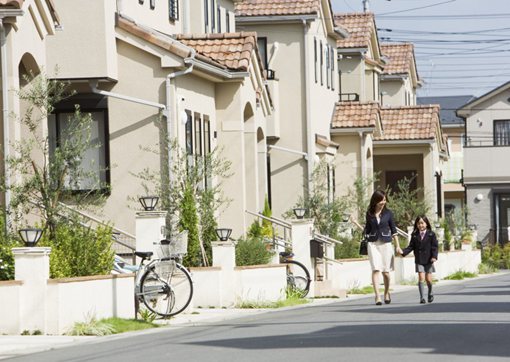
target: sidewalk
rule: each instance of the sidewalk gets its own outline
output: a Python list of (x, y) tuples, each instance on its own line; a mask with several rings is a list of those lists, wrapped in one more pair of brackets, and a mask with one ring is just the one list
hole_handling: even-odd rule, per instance
[[(341, 299), (336, 298), (312, 299), (310, 303), (296, 306), (274, 309), (236, 309), (232, 308), (226, 309), (219, 308), (203, 309), (197, 309), (191, 314), (180, 314), (168, 320), (155, 321), (158, 323), (168, 325), (172, 327), (182, 327), (201, 325), (211, 323), (224, 321), (251, 315), (281, 311), (287, 309), (306, 308), (321, 305), (358, 299), (373, 298), (372, 294), (366, 295), (349, 295), (347, 298)], [(30, 336), (0, 335), (0, 360), (26, 354), (40, 352), (86, 342), (99, 338), (108, 338), (110, 337), (72, 336)], [(412, 289), (416, 289), (414, 285), (392, 285), (392, 293), (397, 293)], [(137, 333), (146, 333), (157, 332), (157, 329), (144, 330), (144, 331), (124, 333), (110, 336), (114, 338), (120, 338)], [(473, 279), (465, 279), (463, 280), (440, 280), (437, 285), (460, 283)], [(476, 278), (482, 278), (495, 276), (503, 273), (495, 273), (497, 274), (481, 275)]]

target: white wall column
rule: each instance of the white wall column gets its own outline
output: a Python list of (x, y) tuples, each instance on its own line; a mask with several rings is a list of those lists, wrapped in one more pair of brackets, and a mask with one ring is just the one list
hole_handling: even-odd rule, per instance
[(32, 332), (37, 330), (46, 333), (47, 324), (46, 317), (46, 300), (47, 282), (50, 276), (49, 256), (51, 252), (51, 248), (47, 247), (23, 247), (12, 249), (15, 261), (15, 279), (24, 282), (20, 291), (20, 304), (19, 308), (20, 314), (20, 318), (19, 325), (20, 329)]
[(230, 307), (235, 304), (235, 292), (237, 284), (235, 280), (234, 269), (236, 265), (235, 256), (235, 244), (231, 241), (217, 241), (212, 243), (213, 267), (221, 267), (220, 288), (220, 307)]
[(303, 264), (307, 268), (310, 273), (310, 276), (312, 280), (310, 287), (310, 296), (314, 296), (315, 274), (315, 267), (312, 259), (310, 255), (310, 241), (313, 236), (313, 219), (305, 219), (301, 220), (291, 220), (292, 249), (294, 256), (293, 258)]

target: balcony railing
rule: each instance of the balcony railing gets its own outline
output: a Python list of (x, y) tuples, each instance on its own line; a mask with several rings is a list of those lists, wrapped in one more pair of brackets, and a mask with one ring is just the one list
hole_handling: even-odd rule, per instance
[(340, 93), (339, 98), (340, 102), (353, 101), (359, 101), (359, 94), (355, 93)]
[(510, 143), (506, 142), (496, 142), (496, 141), (493, 137), (487, 136), (485, 137), (466, 137), (464, 147), (510, 147)]

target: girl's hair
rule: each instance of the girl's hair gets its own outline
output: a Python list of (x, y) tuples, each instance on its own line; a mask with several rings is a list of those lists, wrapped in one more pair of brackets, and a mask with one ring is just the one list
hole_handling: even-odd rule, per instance
[(418, 229), (417, 225), (421, 218), (426, 224), (428, 230), (432, 230), (431, 224), (430, 223), (428, 219), (425, 215), (419, 215), (416, 219), (414, 223), (414, 231), (417, 231)]
[[(376, 205), (386, 197), (386, 194), (383, 190), (377, 190), (372, 194), (369, 206), (367, 212), (368, 214), (373, 215), (375, 214)], [(388, 202), (387, 197), (386, 199)]]

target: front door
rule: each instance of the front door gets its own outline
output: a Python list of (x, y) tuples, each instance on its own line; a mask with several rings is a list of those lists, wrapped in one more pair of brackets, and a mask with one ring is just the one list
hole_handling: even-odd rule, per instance
[(496, 202), (496, 211), (497, 235), (499, 243), (507, 243), (510, 239), (510, 194), (495, 194)]

